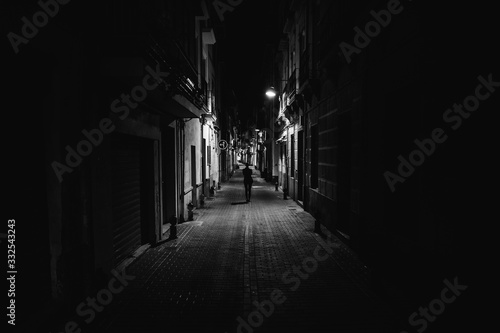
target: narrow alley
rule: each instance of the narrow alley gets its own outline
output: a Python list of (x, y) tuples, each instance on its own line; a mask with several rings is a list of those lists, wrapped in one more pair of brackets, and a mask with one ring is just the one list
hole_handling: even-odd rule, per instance
[[(95, 322), (88, 327), (82, 327), (83, 331), (110, 332), (168, 332), (170, 327), (172, 332), (277, 332), (324, 332), (328, 327), (333, 332), (388, 332), (394, 320), (387, 307), (370, 293), (366, 285), (366, 270), (337, 238), (331, 235), (324, 239), (314, 232), (314, 219), (292, 200), (283, 200), (282, 194), (260, 178), (258, 171), (254, 170), (254, 183), (251, 203), (245, 203), (241, 167), (204, 208), (195, 211), (195, 220), (178, 225), (178, 239), (169, 241), (147, 251), (126, 268), (126, 274), (136, 277), (103, 313), (97, 314)], [(250, 314), (258, 309), (253, 303), (272, 300), (272, 291), (281, 290), (280, 304), (265, 306), (260, 315)], [(304, 265), (310, 272), (302, 271), (294, 274), (293, 267)], [(313, 261), (316, 252), (323, 262)], [(249, 326), (241, 325), (241, 317)], [(330, 246), (333, 250), (330, 256), (327, 251)]]
[(407, 333), (480, 332), (492, 329), (487, 320), (498, 317), (491, 306), (496, 264), (495, 214), (488, 211), (498, 205), (493, 201), (497, 134), (493, 117), (500, 108), (498, 14), (497, 3), (442, 3), (406, 0), (121, 0), (117, 1), (3, 0), (0, 4), (3, 104), (3, 224), (0, 240), (4, 253), (4, 332), (63, 333), (159, 333), (208, 332), (223, 333), (354, 332)]

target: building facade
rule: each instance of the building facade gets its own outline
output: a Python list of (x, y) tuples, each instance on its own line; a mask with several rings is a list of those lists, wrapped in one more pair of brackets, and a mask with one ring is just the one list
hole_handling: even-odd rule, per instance
[[(417, 27), (417, 20), (423, 17), (421, 9), (417, 6), (399, 7), (393, 15), (391, 25), (382, 28), (377, 36), (364, 35), (370, 44), (364, 48), (356, 48), (363, 37), (359, 31), (372, 21), (377, 22), (374, 16), (387, 10), (386, 3), (372, 2), (370, 6), (355, 5), (348, 1), (280, 1), (279, 22), (283, 29), (282, 37), (273, 50), (274, 68), (269, 71), (269, 86), (273, 86), (277, 94), (271, 103), (279, 105), (276, 112), (266, 105), (267, 115), (272, 116), (274, 141), (271, 145), (278, 150), (278, 155), (268, 154), (268, 158), (275, 158), (269, 165), (277, 165), (278, 186), (308, 211), (323, 225), (343, 239), (358, 252), (373, 270), (373, 279), (388, 285), (390, 270), (380, 273), (390, 265), (391, 260), (414, 259), (425, 267), (416, 276), (433, 267), (445, 267), (449, 259), (462, 251), (451, 239), (457, 238), (460, 232), (449, 227), (455, 215), (446, 215), (442, 207), (451, 203), (440, 198), (449, 197), (450, 189), (457, 186), (449, 174), (445, 177), (448, 189), (441, 180), (436, 182), (443, 167), (433, 163), (434, 171), (425, 166), (393, 192), (386, 176), (386, 170), (396, 170), (399, 162), (398, 155), (411, 148), (411, 142), (426, 135), (426, 131), (439, 121), (435, 105), (446, 105), (444, 101), (452, 95), (451, 89), (440, 95), (430, 77), (446, 69), (450, 75), (452, 68), (444, 60), (437, 65), (431, 54), (423, 54), (420, 50), (423, 42), (436, 41), (431, 32)], [(376, 241), (382, 239), (385, 245), (377, 246)], [(440, 46), (444, 54), (448, 54), (446, 47)]]
[[(40, 87), (35, 100), (26, 99), (19, 105), (26, 110), (37, 110), (40, 118), (26, 134), (26, 141), (42, 143), (37, 163), (32, 172), (39, 180), (32, 194), (38, 208), (26, 213), (26, 220), (39, 220), (40, 234), (34, 233), (29, 240), (32, 246), (33, 276), (38, 272), (43, 287), (37, 286), (30, 295), (36, 295), (40, 302), (54, 303), (71, 309), (89, 294), (105, 286), (113, 270), (119, 268), (139, 250), (165, 240), (165, 229), (189, 219), (188, 204), (199, 208), (204, 197), (213, 196), (221, 181), (231, 175), (234, 165), (233, 150), (225, 151), (223, 158), (218, 143), (223, 138), (233, 143), (236, 134), (233, 129), (235, 108), (230, 116), (222, 115), (224, 111), (220, 101), (221, 90), (215, 28), (199, 1), (176, 2), (158, 1), (143, 3), (131, 1), (102, 4), (98, 13), (90, 12), (89, 6), (74, 8), (94, 19), (93, 26), (61, 18), (60, 25), (51, 28), (50, 39), (42, 36), (32, 43), (26, 54), (14, 60), (33, 64), (33, 70), (40, 78)], [(12, 114), (12, 121), (22, 121), (21, 114)], [(34, 308), (32, 313), (38, 313), (41, 308)]]

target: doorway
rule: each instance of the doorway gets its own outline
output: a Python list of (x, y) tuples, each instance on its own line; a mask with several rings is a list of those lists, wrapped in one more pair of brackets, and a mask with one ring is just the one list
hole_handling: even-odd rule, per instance
[(297, 153), (298, 157), (298, 166), (297, 164), (298, 169), (297, 172), (298, 172), (297, 176), (298, 180), (297, 179), (298, 184), (297, 195), (297, 200), (301, 202), (302, 205), (303, 203), (303, 185), (304, 173), (303, 175), (304, 167), (304, 141), (303, 130), (298, 131), (298, 149)]
[(192, 196), (192, 203), (196, 208), (197, 206), (197, 194), (196, 175), (197, 171), (196, 166), (196, 146), (192, 145), (191, 146), (191, 176)]

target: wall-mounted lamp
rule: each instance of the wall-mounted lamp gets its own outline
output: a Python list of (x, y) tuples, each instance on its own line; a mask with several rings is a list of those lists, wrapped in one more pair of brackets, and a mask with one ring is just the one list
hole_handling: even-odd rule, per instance
[(274, 98), (276, 96), (276, 92), (274, 88), (275, 87), (270, 87), (266, 92), (266, 96), (268, 96), (270, 98)]

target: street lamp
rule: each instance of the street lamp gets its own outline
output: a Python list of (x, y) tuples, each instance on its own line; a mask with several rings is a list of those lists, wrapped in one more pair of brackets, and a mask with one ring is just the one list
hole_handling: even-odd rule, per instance
[(276, 96), (276, 92), (274, 88), (275, 87), (270, 87), (266, 92), (266, 96), (268, 96), (270, 98), (274, 98)]
[[(269, 149), (270, 147), (270, 160), (271, 164), (269, 165), (268, 174), (265, 175), (270, 178), (271, 182), (273, 179), (277, 184), (277, 180), (278, 176), (274, 176), (274, 172), (275, 154), (277, 151), (275, 146), (274, 148), (274, 138), (275, 140), (274, 134), (275, 134), (273, 130), (270, 130), (271, 142)], [(266, 96), (270, 99), (274, 99), (274, 98), (277, 94), (276, 90), (272, 86), (268, 88), (266, 92)], [(275, 120), (274, 119), (273, 117), (274, 113), (274, 102), (273, 102), (270, 109), (271, 115), (271, 119)], [(270, 128), (272, 128), (272, 125), (270, 125)], [(277, 190), (277, 186), (276, 184), (276, 188)], [(270, 175), (271, 177), (268, 176)]]
[[(271, 99), (272, 99), (277, 95), (276, 91), (274, 87), (270, 87), (266, 92), (267, 97)], [(288, 187), (288, 178), (285, 183), (285, 181), (283, 181), (283, 199), (287, 201)], [(275, 153), (277, 153), (278, 152), (276, 147), (272, 144), (271, 145), (271, 152), (273, 161), (271, 162), (274, 163), (274, 159), (276, 158)], [(278, 180), (279, 176), (275, 176), (275, 182), (276, 190), (278, 190)], [(285, 166), (286, 170), (288, 168), (288, 164), (286, 158), (285, 159)], [(274, 132), (275, 131), (271, 132), (273, 144), (274, 142)], [(273, 115), (274, 103), (272, 103), (271, 112)], [(285, 81), (287, 80), (283, 80), (281, 81)], [(274, 170), (274, 166), (273, 164), (273, 168)]]

